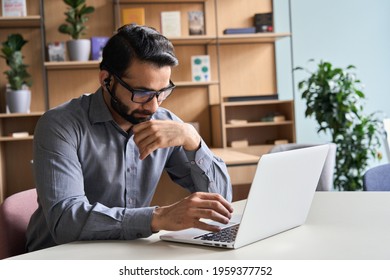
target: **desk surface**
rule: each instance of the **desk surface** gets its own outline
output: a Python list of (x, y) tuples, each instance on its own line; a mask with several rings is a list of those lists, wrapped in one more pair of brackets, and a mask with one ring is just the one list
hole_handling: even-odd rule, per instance
[(218, 148), (214, 148), (210, 150), (216, 155), (222, 159), (223, 159), (227, 166), (231, 165), (250, 164), (256, 164), (259, 160), (260, 156), (257, 156), (247, 153), (236, 151), (229, 149)]
[[(235, 250), (224, 249), (190, 245), (160, 241), (157, 234), (145, 239), (129, 241), (99, 241), (77, 242), (58, 246), (14, 257), (11, 259), (117, 259), (136, 259), (140, 260), (155, 259), (179, 259), (183, 260), (194, 259), (265, 259), (272, 260), (281, 259), (285, 260), (294, 259), (304, 260), (309, 259), (321, 260), (334, 259), (338, 260), (345, 259), (375, 259), (390, 259), (390, 192), (316, 192), (314, 200), (306, 224), (299, 227)], [(236, 212), (243, 209), (244, 201), (234, 202)]]

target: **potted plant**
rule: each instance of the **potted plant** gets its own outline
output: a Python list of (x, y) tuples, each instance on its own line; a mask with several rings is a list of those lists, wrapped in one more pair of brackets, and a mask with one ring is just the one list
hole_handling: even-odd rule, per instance
[(29, 87), (32, 83), (30, 79), (30, 75), (27, 70), (28, 65), (23, 63), (23, 56), (21, 50), (22, 48), (27, 42), (21, 34), (9, 34), (7, 40), (3, 42), (1, 50), (2, 54), (1, 56), (5, 59), (7, 65), (10, 69), (3, 72), (8, 77), (8, 82), (6, 90), (6, 95), (7, 111), (14, 113), (27, 113), (30, 111), (31, 93)]
[(381, 155), (378, 151), (381, 145), (383, 134), (382, 123), (376, 115), (378, 113), (373, 113), (367, 115), (363, 113), (363, 103), (365, 96), (361, 90), (362, 86), (360, 81), (353, 72), (354, 66), (351, 65), (344, 69), (340, 68), (334, 68), (330, 62), (321, 61), (315, 71), (310, 71), (301, 67), (294, 68), (297, 70), (307, 70), (310, 76), (298, 83), (298, 87), (302, 92), (302, 98), (306, 100), (307, 107), (305, 113), (306, 117), (314, 116), (319, 126), (318, 132), (330, 133), (332, 140), (337, 146), (334, 185), (335, 189), (349, 191), (362, 190), (362, 177), (368, 166), (369, 159), (380, 159)]
[(66, 15), (66, 23), (60, 25), (58, 29), (60, 33), (67, 34), (71, 36), (72, 40), (66, 41), (69, 58), (70, 60), (85, 61), (89, 60), (90, 53), (91, 49), (91, 43), (89, 39), (81, 39), (82, 36), (86, 34), (86, 23), (88, 19), (87, 15), (93, 13), (95, 9), (93, 6), (88, 6), (85, 4), (86, 0), (63, 0), (65, 4), (69, 6), (67, 10), (64, 14)]

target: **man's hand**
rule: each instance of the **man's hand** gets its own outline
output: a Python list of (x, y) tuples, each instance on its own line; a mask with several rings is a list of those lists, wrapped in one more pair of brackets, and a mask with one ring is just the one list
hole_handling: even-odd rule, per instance
[(139, 149), (140, 155), (140, 160), (144, 159), (155, 150), (159, 148), (164, 148), (174, 146), (181, 146), (188, 151), (197, 149), (200, 144), (201, 138), (194, 127), (190, 124), (167, 120), (150, 120), (133, 126), (134, 140)]
[(152, 231), (156, 232), (160, 230), (168, 230), (172, 231), (185, 229), (193, 227), (209, 231), (220, 231), (219, 227), (215, 225), (211, 225), (204, 222), (200, 221), (201, 218), (213, 220), (220, 223), (227, 224), (230, 220), (233, 209), (230, 203), (224, 199), (221, 195), (214, 193), (197, 192), (172, 205), (156, 208), (153, 214), (151, 225)]

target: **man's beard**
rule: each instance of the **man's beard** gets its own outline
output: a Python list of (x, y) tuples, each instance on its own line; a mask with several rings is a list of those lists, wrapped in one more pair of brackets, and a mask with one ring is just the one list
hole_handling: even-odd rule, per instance
[[(135, 110), (130, 114), (125, 113), (128, 112), (129, 108), (123, 103), (118, 99), (116, 97), (115, 99), (111, 97), (111, 105), (114, 110), (123, 118), (129, 122), (135, 125), (149, 120), (151, 119), (153, 114), (149, 111), (145, 110), (141, 111), (139, 110)], [(135, 117), (135, 113), (139, 113), (143, 115), (148, 115), (148, 117), (144, 118), (139, 118)]]

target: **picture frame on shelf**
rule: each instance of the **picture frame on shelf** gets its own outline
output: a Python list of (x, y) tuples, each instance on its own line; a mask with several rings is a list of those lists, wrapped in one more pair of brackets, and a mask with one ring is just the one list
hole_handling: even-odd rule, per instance
[(188, 14), (188, 21), (189, 31), (189, 35), (204, 35), (205, 33), (204, 19), (204, 15), (203, 11), (189, 11)]
[(19, 17), (27, 16), (26, 0), (1, 0), (2, 4), (2, 16), (6, 16)]
[(50, 62), (55, 61), (65, 61), (66, 59), (66, 49), (65, 42), (53, 42), (47, 44), (48, 56)]
[(195, 82), (206, 82), (211, 80), (210, 61), (210, 56), (208, 55), (194, 55), (196, 56), (191, 56), (191, 61), (192, 81)]
[(121, 10), (122, 20), (122, 25), (130, 24), (145, 25), (145, 9), (142, 7), (137, 7), (135, 8), (124, 8)]
[(254, 15), (254, 24), (256, 28), (256, 33), (263, 32), (273, 32), (273, 14), (272, 12), (270, 13), (258, 13)]
[(91, 37), (91, 59), (94, 60), (101, 61), (102, 59), (102, 55), (103, 49), (109, 39), (109, 37), (103, 36), (93, 36), (95, 37)]

